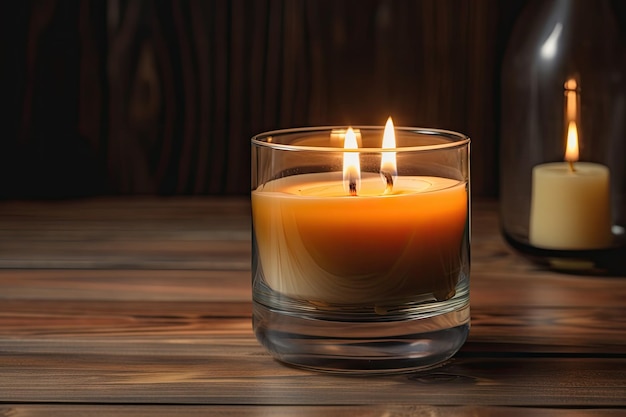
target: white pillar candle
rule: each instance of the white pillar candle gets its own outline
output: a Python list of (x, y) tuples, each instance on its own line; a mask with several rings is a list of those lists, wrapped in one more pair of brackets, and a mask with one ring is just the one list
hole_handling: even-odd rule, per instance
[(610, 203), (610, 177), (608, 168), (600, 164), (584, 162), (574, 163), (574, 171), (566, 161), (535, 166), (532, 173), (532, 189), (529, 240), (532, 246), (541, 248), (571, 250), (598, 249), (610, 246), (612, 241)]
[(532, 185), (529, 241), (534, 247), (559, 250), (582, 250), (606, 248), (612, 244), (610, 198), (610, 176), (608, 167), (601, 164), (586, 162), (579, 162), (579, 147), (580, 99), (577, 80), (571, 78), (565, 82), (565, 107), (566, 137), (565, 162), (548, 163), (535, 166), (532, 172)]

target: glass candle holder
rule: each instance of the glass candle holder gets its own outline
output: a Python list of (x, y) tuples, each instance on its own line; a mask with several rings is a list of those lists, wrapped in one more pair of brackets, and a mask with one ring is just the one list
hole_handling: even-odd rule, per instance
[(321, 371), (345, 373), (386, 373), (416, 370), (434, 366), (452, 357), (466, 340), (470, 325), (469, 294), (470, 250), (469, 181), (469, 138), (461, 134), (443, 130), (389, 127), (321, 127), (272, 131), (252, 138), (252, 193), (253, 245), (252, 260), (253, 324), (257, 339), (276, 359), (289, 364)]
[(626, 93), (622, 52), (617, 25), (608, 0), (533, 0), (528, 3), (515, 27), (505, 55), (502, 73), (502, 113), (500, 202), (503, 234), (510, 245), (540, 265), (564, 272), (599, 274), (626, 274), (626, 171), (624, 160), (626, 153)]

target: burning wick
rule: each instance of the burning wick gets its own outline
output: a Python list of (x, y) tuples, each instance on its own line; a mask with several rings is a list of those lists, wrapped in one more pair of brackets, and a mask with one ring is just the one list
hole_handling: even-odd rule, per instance
[(350, 196), (356, 196), (357, 194), (357, 190), (356, 181), (355, 181), (351, 179), (349, 182), (349, 192)]
[(381, 171), (381, 176), (383, 176), (386, 182), (386, 187), (384, 193), (385, 194), (389, 194), (392, 192), (393, 188), (393, 177), (390, 173), (385, 171)]
[[(356, 196), (360, 185), (360, 169), (359, 154), (356, 152), (344, 152), (343, 159), (343, 178), (344, 190), (349, 193), (350, 196)], [(351, 127), (349, 127), (346, 132), (344, 142), (344, 149), (358, 149), (358, 145), (355, 133)]]

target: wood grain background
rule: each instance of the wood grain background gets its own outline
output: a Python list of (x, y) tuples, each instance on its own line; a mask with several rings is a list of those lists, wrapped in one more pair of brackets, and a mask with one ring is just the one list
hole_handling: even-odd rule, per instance
[(0, 3), (0, 80), (2, 105), (0, 151), (0, 198), (53, 198), (108, 194), (247, 194), (249, 190), (249, 137), (270, 129), (322, 124), (382, 124), (390, 114), (398, 125), (437, 127), (461, 131), (473, 138), (473, 193), (481, 197), (497, 194), (497, 150), (500, 66), (509, 33), (526, 0), (191, 0), (169, 1), (143, 0), (33, 0)]

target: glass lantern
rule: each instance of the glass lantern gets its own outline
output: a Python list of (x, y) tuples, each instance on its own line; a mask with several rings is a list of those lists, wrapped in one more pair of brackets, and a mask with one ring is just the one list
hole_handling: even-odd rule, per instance
[(502, 72), (502, 115), (500, 161), (501, 176), (500, 191), (502, 233), (510, 245), (534, 261), (553, 269), (580, 273), (609, 274), (626, 274), (626, 102), (623, 57), (616, 23), (608, 1), (562, 0), (537, 0), (528, 3), (514, 29), (505, 56)]

